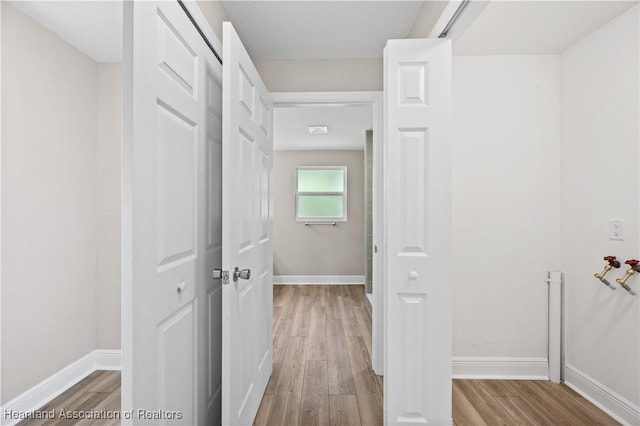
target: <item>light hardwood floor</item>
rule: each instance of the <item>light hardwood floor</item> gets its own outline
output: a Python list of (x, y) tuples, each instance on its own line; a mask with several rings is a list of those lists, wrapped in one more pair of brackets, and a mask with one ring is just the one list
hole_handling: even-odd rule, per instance
[[(274, 364), (273, 373), (257, 415), (255, 425), (284, 426), (309, 425), (352, 425), (375, 426), (382, 425), (383, 379), (371, 372), (371, 318), (363, 303), (363, 286), (274, 286)], [(566, 386), (543, 381), (453, 380), (453, 418), (456, 426), (566, 425), (587, 426), (619, 424)], [(120, 407), (120, 372), (97, 371), (89, 376), (41, 409), (76, 411), (97, 410), (118, 411)], [(118, 424), (118, 421), (78, 421), (57, 419), (52, 421), (26, 421), (20, 425), (105, 425)]]
[(273, 372), (255, 422), (256, 425), (382, 425), (382, 378), (371, 371), (371, 318), (363, 303), (363, 286), (288, 286), (274, 286), (274, 365)]
[(49, 413), (53, 410), (54, 418), (46, 419), (31, 419), (20, 422), (19, 426), (30, 425), (28, 426), (43, 425), (51, 426), (56, 425), (119, 425), (121, 421), (117, 418), (110, 419), (108, 418), (87, 420), (68, 418), (81, 413), (104, 413), (103, 418), (113, 413), (119, 414), (121, 406), (120, 401), (120, 393), (121, 376), (119, 371), (95, 371), (37, 411)]

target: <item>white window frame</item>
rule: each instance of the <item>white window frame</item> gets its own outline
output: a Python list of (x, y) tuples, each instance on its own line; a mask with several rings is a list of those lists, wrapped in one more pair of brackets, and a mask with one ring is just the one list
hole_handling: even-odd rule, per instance
[[(295, 213), (296, 221), (303, 222), (307, 222), (311, 221), (316, 222), (347, 222), (347, 213), (348, 209), (347, 202), (347, 181), (348, 175), (347, 170), (347, 166), (297, 166), (295, 172)], [(339, 192), (298, 192), (298, 170), (343, 170), (344, 181), (343, 183), (344, 187), (343, 191)], [(298, 201), (300, 195), (343, 195), (343, 216), (341, 217), (330, 218), (324, 217), (300, 217), (298, 213)]]

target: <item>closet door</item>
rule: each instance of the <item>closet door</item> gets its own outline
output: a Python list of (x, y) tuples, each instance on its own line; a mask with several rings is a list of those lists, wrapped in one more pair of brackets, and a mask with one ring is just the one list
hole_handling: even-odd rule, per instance
[(451, 424), (452, 310), (451, 175), (451, 48), (449, 40), (437, 39), (389, 40), (384, 53), (385, 162), (386, 193), (385, 250), (385, 325), (386, 347), (384, 375), (385, 423), (394, 425), (427, 424)]

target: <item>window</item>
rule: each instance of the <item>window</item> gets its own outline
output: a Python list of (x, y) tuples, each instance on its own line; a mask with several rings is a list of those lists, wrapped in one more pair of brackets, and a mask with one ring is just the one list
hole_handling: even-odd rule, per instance
[(346, 195), (347, 167), (329, 166), (326, 167), (297, 167), (296, 174), (296, 219), (300, 221), (310, 220), (321, 221), (347, 221), (347, 200)]

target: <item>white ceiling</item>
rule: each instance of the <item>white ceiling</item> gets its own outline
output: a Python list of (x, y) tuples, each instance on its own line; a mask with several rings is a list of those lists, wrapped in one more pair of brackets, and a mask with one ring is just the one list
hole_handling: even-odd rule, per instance
[(339, 58), (380, 58), (387, 39), (406, 38), (422, 6), (422, 1), (307, 1), (264, 1), (224, 0), (223, 5), (229, 17), (253, 59), (316, 59)]
[[(298, 107), (274, 108), (274, 150), (364, 150), (365, 130), (372, 130), (372, 106), (306, 106)], [(309, 134), (308, 125), (328, 125), (328, 134)]]
[[(304, 59), (380, 57), (387, 38), (404, 38), (410, 30), (422, 6), (422, 1), (362, 1), (326, 0), (270, 1), (224, 0), (224, 7), (254, 59)], [(523, 1), (493, 0), (454, 44), (454, 55), (549, 54), (558, 54), (637, 3), (637, 1), (563, 1), (545, 0)], [(117, 62), (122, 60), (122, 0), (86, 1), (36, 1), (12, 0), (12, 4), (72, 44), (98, 62)]]
[(53, 1), (10, 1), (14, 6), (74, 46), (97, 62), (120, 62), (122, 58), (122, 27), (123, 4), (121, 0), (92, 1)]
[(632, 1), (516, 1), (492, 0), (480, 15), (454, 44), (454, 55), (500, 55), (523, 54), (559, 54), (592, 32), (637, 3)]

